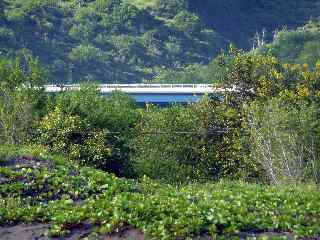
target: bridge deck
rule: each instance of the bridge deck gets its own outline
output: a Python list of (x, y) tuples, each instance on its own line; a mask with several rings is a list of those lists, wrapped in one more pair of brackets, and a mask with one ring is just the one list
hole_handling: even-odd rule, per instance
[[(216, 88), (211, 84), (102, 84), (98, 86), (103, 94), (107, 94), (117, 90), (120, 91), (131, 94), (195, 94), (216, 93), (221, 93), (230, 91), (234, 91), (234, 89), (230, 89)], [(57, 85), (46, 85), (46, 92), (59, 92), (65, 89), (79, 89), (81, 85), (75, 84), (73, 85), (65, 85), (61, 86)]]

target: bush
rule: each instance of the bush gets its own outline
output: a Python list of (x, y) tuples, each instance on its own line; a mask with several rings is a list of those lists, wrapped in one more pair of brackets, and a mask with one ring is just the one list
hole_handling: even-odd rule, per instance
[(121, 176), (132, 176), (133, 174), (129, 156), (130, 149), (128, 143), (132, 136), (132, 129), (140, 116), (132, 99), (125, 94), (117, 92), (108, 97), (102, 96), (98, 88), (93, 85), (82, 85), (79, 90), (66, 91), (59, 94), (56, 99), (54, 110), (43, 119), (40, 128), (40, 142), (55, 151), (64, 153), (68, 155), (70, 159), (82, 162), (84, 164), (89, 164), (107, 171), (115, 173)]
[(17, 59), (13, 61), (5, 59), (0, 59), (0, 144), (25, 144), (31, 141), (36, 122), (42, 115), (45, 107), (46, 97), (42, 85), (44, 82), (42, 71), (37, 61), (28, 56), (24, 59)]
[(215, 180), (223, 178), (238, 178), (243, 177), (248, 167), (240, 154), (239, 133), (232, 130), (232, 126), (227, 122), (238, 116), (229, 112), (225, 114), (223, 109), (217, 107), (208, 98), (200, 103), (184, 107), (175, 105), (164, 109), (151, 108), (143, 115), (142, 120), (137, 127), (138, 134), (131, 144), (134, 150), (132, 159), (139, 174), (148, 176), (155, 179), (159, 179), (171, 182), (188, 182), (196, 180)]
[(63, 113), (61, 109), (57, 107), (54, 111), (44, 118), (40, 124), (40, 142), (49, 148), (51, 151), (66, 154), (70, 160), (79, 162), (83, 164), (94, 165), (92, 166), (108, 169), (108, 161), (112, 151), (106, 142), (106, 134), (105, 130), (94, 130), (89, 124), (82, 120), (76, 115), (70, 115)]
[(254, 102), (247, 107), (248, 115), (248, 119), (251, 137), (252, 154), (255, 161), (261, 166), (271, 183), (278, 184), (292, 182), (297, 183), (303, 181), (310, 181), (319, 182), (320, 178), (319, 145), (319, 122), (319, 109), (313, 104), (308, 104), (304, 102), (298, 104), (286, 104), (281, 100), (274, 98), (264, 102)]
[(186, 5), (188, 5), (186, 0), (158, 0), (155, 5), (156, 5), (155, 8), (157, 12), (160, 16), (168, 18), (172, 18), (180, 12), (187, 8), (188, 6)]

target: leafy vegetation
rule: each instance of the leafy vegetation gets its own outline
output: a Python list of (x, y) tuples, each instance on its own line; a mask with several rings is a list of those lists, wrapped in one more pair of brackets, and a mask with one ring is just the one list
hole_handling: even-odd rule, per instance
[[(275, 31), (273, 43), (267, 43), (271, 38), (270, 34), (257, 33), (253, 41), (254, 51), (246, 52), (231, 45), (228, 51), (222, 51), (231, 40), (248, 48), (246, 40), (263, 25), (269, 32), (287, 22), (290, 27), (301, 26), (312, 16), (316, 17), (320, 6), (317, 1), (219, 1), (156, 0), (150, 1), (139, 0), (59, 1), (17, 0), (0, 2), (0, 229), (21, 224), (40, 223), (50, 226), (50, 236), (60, 237), (73, 236), (75, 231), (85, 231), (85, 236), (94, 239), (129, 228), (137, 229), (150, 239), (196, 239), (200, 238), (223, 239), (316, 239), (320, 237), (320, 207), (319, 202), (320, 158), (319, 125), (320, 86), (319, 23), (316, 19), (295, 30)], [(128, 95), (118, 92), (103, 97), (93, 81), (100, 82), (214, 83), (218, 88), (225, 88), (219, 95), (207, 95), (200, 102), (182, 106), (175, 104), (163, 108), (151, 105), (137, 106)], [(69, 83), (82, 81), (88, 82), (73, 90), (66, 88), (59, 94), (49, 94), (44, 91), (44, 84), (50, 82)], [(231, 22), (226, 29), (238, 29), (227, 33), (220, 27)], [(228, 14), (226, 21), (216, 21)], [(206, 14), (214, 9), (213, 16)]]
[[(93, 80), (101, 82), (139, 82), (151, 78), (159, 68), (177, 68), (196, 63), (206, 63), (222, 49), (226, 47), (227, 41), (211, 29), (205, 28), (198, 17), (184, 8), (171, 19), (162, 17), (160, 13), (152, 13), (146, 9), (137, 7), (130, 2), (119, 0), (89, 1), (62, 1), (52, 4), (52, 1), (5, 1), (3, 19), (0, 28), (1, 54), (7, 56), (19, 56), (28, 52), (39, 58), (51, 74), (51, 81), (63, 83), (78, 82), (84, 80)], [(173, 9), (174, 5), (163, 7)]]
[(289, 1), (283, 0), (274, 0), (270, 1), (266, 0), (239, 0), (235, 1), (231, 0), (199, 0), (197, 1), (189, 1), (190, 7), (196, 11), (206, 24), (214, 28), (222, 35), (231, 41), (237, 44), (238, 47), (243, 48), (250, 48), (255, 41), (256, 32), (261, 35), (264, 28), (266, 32), (265, 37), (266, 42), (273, 39), (274, 31), (279, 30), (286, 26), (289, 30), (306, 24), (309, 20), (318, 18), (320, 5), (318, 1), (309, 1), (293, 0)]
[[(222, 182), (217, 184), (193, 185), (177, 187), (158, 183), (146, 178), (136, 181), (120, 179), (112, 175), (95, 169), (73, 165), (44, 153), (40, 159), (27, 155), (20, 149), (20, 156), (30, 156), (28, 161), (20, 161), (19, 165), (12, 165), (13, 158), (6, 161), (1, 161), (0, 176), (3, 182), (0, 186), (0, 224), (8, 224), (38, 222), (50, 223), (50, 236), (62, 236), (70, 233), (75, 226), (80, 226), (89, 222), (92, 226), (92, 232), (99, 234), (107, 234), (129, 225), (143, 231), (147, 236), (159, 239), (174, 239), (205, 235), (219, 238), (226, 237), (235, 237), (250, 231), (260, 232), (263, 237), (263, 232), (273, 232), (276, 236), (282, 232), (282, 236), (311, 237), (319, 236), (319, 195), (316, 187), (286, 187), (282, 189), (251, 184)], [(29, 166), (22, 165), (31, 161), (36, 161), (39, 165)], [(6, 150), (16, 151), (8, 146)]]
[(43, 86), (44, 82), (43, 74), (38, 62), (31, 58), (27, 57), (23, 64), (21, 59), (18, 59), (14, 62), (4, 59), (0, 59), (0, 74), (1, 78), (0, 85), (0, 144), (4, 144), (8, 143), (15, 144), (24, 144), (30, 140), (30, 132), (35, 131), (35, 121), (43, 116), (44, 112), (40, 106), (46, 102), (46, 97)]
[(277, 57), (284, 63), (289, 63), (308, 64), (309, 66), (315, 68), (316, 64), (320, 57), (320, 25), (318, 21), (312, 21), (296, 30), (283, 30), (277, 33), (275, 40), (271, 43), (261, 47), (262, 48), (257, 49), (257, 52), (262, 53), (268, 53), (273, 55)]
[(249, 123), (251, 130), (252, 152), (256, 162), (260, 162), (271, 181), (275, 184), (279, 182), (303, 182), (308, 181), (319, 182), (318, 148), (317, 145), (319, 133), (318, 111), (316, 106), (307, 102), (303, 102), (298, 104), (284, 104), (283, 100), (275, 99), (271, 99), (263, 103), (255, 102), (249, 108)]
[[(272, 40), (273, 31), (286, 26), (290, 29), (304, 25), (310, 18), (317, 19), (320, 7), (318, 3), (310, 0), (293, 0), (289, 2), (281, 0), (271, 1), (264, 0), (254, 1), (220, 1), (159, 0), (147, 1), (137, 0), (133, 1), (121, 0), (88, 1), (66, 0), (55, 2), (49, 1), (19, 0), (5, 1), (1, 0), (0, 5), (0, 55), (12, 58), (23, 56), (27, 53), (37, 57), (51, 75), (50, 81), (57, 83), (72, 83), (87, 80), (91, 80), (107, 83), (127, 83), (149, 81), (156, 81), (159, 75), (163, 77), (163, 72), (173, 73), (177, 71), (178, 75), (186, 70), (192, 73), (195, 66), (201, 65), (199, 71), (203, 71), (202, 66), (207, 64), (232, 42), (238, 46), (248, 49), (256, 41), (255, 34), (261, 32), (264, 27), (267, 31), (265, 42)], [(291, 46), (290, 42), (296, 40), (281, 40), (287, 38), (285, 34), (279, 34), (280, 45), (290, 50), (280, 50), (286, 52), (281, 57), (287, 57), (294, 62), (298, 53), (300, 61), (313, 63), (318, 55), (317, 35), (318, 30), (313, 29), (311, 34), (308, 29), (307, 33), (309, 40), (303, 49), (296, 54), (290, 53)], [(206, 74), (199, 74), (203, 76), (192, 79), (186, 75), (187, 81), (198, 82), (207, 82), (215, 79), (208, 79)], [(170, 79), (175, 82), (175, 77)]]
[[(224, 179), (261, 180), (277, 184), (286, 183), (290, 177), (293, 182), (310, 181), (318, 182), (318, 114), (316, 110), (319, 103), (319, 66), (312, 70), (306, 65), (297, 65), (283, 64), (275, 57), (269, 55), (263, 56), (256, 53), (248, 53), (232, 48), (229, 53), (222, 55), (215, 60), (215, 68), (220, 76), (220, 85), (226, 88), (235, 88), (236, 92), (227, 93), (222, 97), (209, 96), (199, 103), (186, 106), (172, 106), (163, 109), (152, 106), (145, 108), (138, 108), (130, 98), (124, 94), (116, 92), (108, 97), (102, 96), (95, 85), (81, 85), (79, 90), (67, 90), (56, 96), (47, 96), (37, 81), (42, 81), (41, 72), (36, 66), (32, 59), (24, 64), (18, 62), (13, 65), (8, 61), (2, 68), (3, 98), (2, 122), (3, 132), (2, 143), (21, 144), (34, 143), (42, 145), (54, 153), (63, 154), (72, 162), (93, 166), (126, 177), (147, 176), (167, 182), (187, 182)], [(16, 104), (17, 108), (24, 107), (21, 111), (10, 111), (12, 104)], [(274, 114), (267, 109), (269, 104), (276, 106)], [(10, 89), (11, 81), (15, 81), (16, 87)], [(278, 173), (270, 174), (275, 165)], [(11, 99), (17, 92), (21, 98)], [(270, 125), (279, 127), (270, 131)]]
[(153, 178), (173, 182), (186, 182), (204, 180), (217, 180), (226, 177), (230, 179), (242, 178), (250, 164), (243, 161), (242, 157), (238, 157), (233, 154), (237, 147), (238, 142), (232, 138), (233, 132), (227, 127), (232, 127), (232, 124), (228, 125), (227, 120), (232, 121), (236, 119), (238, 115), (231, 112), (224, 112), (224, 109), (218, 106), (208, 98), (203, 100), (199, 104), (183, 107), (178, 105), (163, 109), (153, 108), (149, 108), (143, 115), (141, 120), (137, 125), (136, 129), (139, 133), (133, 140), (131, 144), (134, 149), (132, 159), (139, 175), (146, 175)]
[(39, 142), (54, 152), (67, 154), (70, 160), (93, 166), (122, 175), (130, 176), (134, 173), (128, 160), (130, 149), (128, 143), (133, 136), (131, 133), (140, 116), (132, 99), (122, 93), (114, 93), (108, 98), (101, 96), (97, 86), (83, 85), (80, 90), (66, 91), (60, 94), (55, 98), (53, 110), (48, 113), (41, 121), (38, 128)]

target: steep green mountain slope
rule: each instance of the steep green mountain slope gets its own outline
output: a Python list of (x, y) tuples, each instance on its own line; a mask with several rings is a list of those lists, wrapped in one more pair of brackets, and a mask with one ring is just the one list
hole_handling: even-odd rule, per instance
[(175, 68), (194, 63), (205, 63), (227, 45), (227, 41), (211, 29), (204, 28), (199, 18), (185, 9), (170, 19), (153, 14), (148, 10), (140, 8), (120, 0), (80, 1), (76, 0), (58, 2), (34, 0), (13, 0), (0, 3), (3, 11), (0, 32), (0, 47), (2, 54), (11, 56), (24, 54), (29, 52), (40, 58), (43, 64), (48, 66), (49, 70), (56, 82), (75, 82), (86, 79), (104, 82), (140, 82), (151, 77), (157, 69), (166, 68)]
[(313, 68), (320, 59), (320, 22), (311, 22), (306, 25), (295, 30), (288, 31), (286, 30), (279, 32), (277, 36), (273, 42), (265, 45), (255, 51), (264, 54), (269, 53), (277, 57), (284, 63), (306, 63)]
[(256, 32), (261, 32), (264, 28), (267, 32), (267, 38), (271, 40), (273, 33), (276, 29), (281, 29), (286, 26), (289, 29), (304, 25), (308, 20), (318, 18), (320, 15), (320, 1), (314, 0), (237, 0), (189, 0), (189, 7), (198, 14), (207, 25), (216, 29), (221, 34), (232, 41), (235, 42), (238, 47), (245, 48), (251, 47), (250, 41), (254, 36)]
[(0, 56), (23, 56), (31, 54), (39, 58), (50, 74), (52, 82), (69, 83), (90, 80), (107, 83), (116, 82), (120, 83), (141, 82), (156, 78), (166, 79), (162, 75), (180, 72), (191, 71), (188, 82), (192, 81), (194, 69), (198, 69), (198, 65), (205, 65), (233, 41), (239, 47), (250, 48), (250, 41), (256, 33), (264, 28), (268, 31), (267, 38), (271, 39), (272, 32), (277, 28), (286, 26), (290, 29), (304, 24), (311, 18), (319, 18), (320, 1), (308, 0), (293, 0), (289, 1), (279, 0), (209, 0), (82, 0), (0, 0)]

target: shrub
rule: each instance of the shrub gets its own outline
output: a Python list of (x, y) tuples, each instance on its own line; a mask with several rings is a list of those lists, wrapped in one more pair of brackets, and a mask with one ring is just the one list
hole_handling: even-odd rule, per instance
[(113, 93), (110, 97), (102, 96), (98, 88), (93, 85), (82, 85), (79, 90), (64, 91), (56, 97), (55, 106), (54, 110), (42, 121), (40, 128), (41, 143), (56, 151), (65, 153), (73, 160), (78, 160), (86, 164), (90, 164), (121, 176), (132, 176), (133, 174), (129, 154), (130, 150), (128, 143), (132, 136), (132, 129), (140, 116), (132, 99), (125, 94), (119, 92)]
[(16, 59), (14, 62), (6, 59), (0, 59), (0, 144), (24, 144), (30, 142), (33, 130), (36, 122), (43, 113), (46, 99), (42, 85), (44, 81), (43, 74), (38, 62), (29, 56), (24, 59)]
[(70, 160), (79, 162), (83, 164), (93, 165), (93, 166), (107, 169), (109, 163), (108, 161), (112, 151), (106, 142), (106, 130), (95, 130), (86, 122), (76, 115), (65, 114), (58, 106), (57, 108), (42, 120), (40, 124), (40, 142), (49, 148), (51, 151), (66, 154)]
[(278, 184), (291, 182), (312, 181), (319, 182), (320, 178), (319, 145), (319, 111), (315, 105), (303, 102), (297, 105), (286, 103), (276, 98), (263, 102), (254, 102), (247, 107), (253, 157), (258, 164), (259, 163), (272, 184)]
[(248, 166), (242, 161), (243, 157), (236, 153), (240, 153), (239, 133), (233, 130), (230, 123), (237, 115), (230, 112), (225, 114), (223, 109), (216, 107), (208, 98), (200, 103), (184, 107), (176, 105), (163, 109), (151, 108), (143, 115), (142, 120), (137, 126), (137, 130), (138, 134), (131, 144), (134, 150), (132, 159), (139, 174), (148, 176), (155, 179), (159, 179), (171, 182), (187, 182), (195, 180), (215, 180), (223, 178), (239, 178), (243, 176)]

